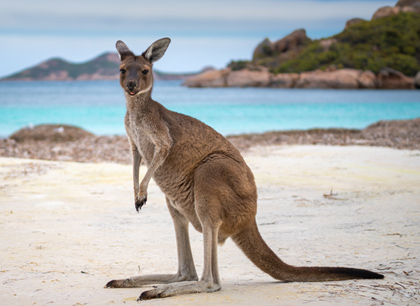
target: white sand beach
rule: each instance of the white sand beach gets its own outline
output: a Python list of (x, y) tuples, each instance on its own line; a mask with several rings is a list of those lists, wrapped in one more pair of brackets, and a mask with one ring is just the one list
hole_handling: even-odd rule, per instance
[[(420, 150), (399, 150), (381, 147), (329, 146), (309, 146), (253, 146), (244, 155), (255, 176), (259, 192), (258, 224), (265, 241), (287, 263), (295, 265), (323, 265), (365, 268), (384, 274), (384, 280), (354, 280), (338, 282), (308, 283), (280, 283), (255, 267), (230, 240), (219, 248), (219, 264), (223, 287), (221, 291), (209, 294), (194, 294), (141, 302), (146, 305), (414, 305), (420, 302)], [(108, 280), (140, 274), (161, 273), (175, 273), (177, 265), (175, 237), (172, 223), (162, 194), (153, 182), (150, 184), (147, 205), (137, 214), (134, 207), (131, 173), (131, 166), (109, 163), (84, 163), (5, 158), (0, 159), (0, 289), (1, 305), (139, 305), (136, 300), (140, 293), (149, 288), (127, 289), (103, 289)], [(191, 227), (190, 233), (195, 261), (199, 275), (202, 268), (202, 236)]]

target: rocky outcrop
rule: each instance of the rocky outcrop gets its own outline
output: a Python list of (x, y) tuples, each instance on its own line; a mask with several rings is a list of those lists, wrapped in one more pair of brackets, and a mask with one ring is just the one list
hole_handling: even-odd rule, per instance
[(372, 89), (376, 87), (375, 76), (371, 71), (362, 71), (354, 69), (340, 69), (338, 70), (325, 72), (320, 70), (316, 71), (308, 72), (301, 73), (296, 85), (297, 88), (323, 88), (346, 89), (371, 88)]
[(253, 62), (257, 64), (260, 59), (264, 59), (268, 57), (276, 57), (272, 59), (276, 63), (289, 59), (288, 53), (293, 52), (299, 50), (306, 43), (311, 40), (307, 37), (305, 29), (299, 29), (294, 31), (288, 35), (277, 41), (273, 43), (267, 38), (262, 41), (255, 49), (253, 53)]
[(388, 68), (384, 69), (377, 76), (372, 72), (346, 68), (347, 69), (338, 69), (332, 68), (327, 71), (318, 70), (314, 71), (299, 73), (283, 73), (275, 74), (271, 73), (265, 68), (261, 68), (257, 70), (244, 69), (235, 71), (229, 68), (221, 70), (216, 70), (197, 75), (186, 79), (183, 85), (190, 87), (263, 87), (286, 88), (322, 88), (345, 89), (414, 89), (414, 78), (410, 78), (395, 70)]
[(385, 18), (384, 17), (392, 16), (398, 14), (402, 12), (407, 13), (409, 12), (416, 13), (420, 14), (420, 0), (401, 0), (397, 2), (397, 4), (393, 7), (387, 6), (379, 8), (374, 14), (371, 19)]
[(273, 48), (272, 43), (268, 38), (266, 38), (259, 44), (258, 44), (253, 53), (253, 60), (258, 60), (259, 58), (263, 58), (268, 56), (272, 56), (273, 52)]
[(414, 78), (408, 77), (403, 74), (400, 72), (390, 68), (383, 68), (379, 73), (377, 78), (378, 80), (378, 87), (384, 89), (415, 89)]
[(227, 87), (227, 75), (232, 71), (229, 67), (221, 70), (210, 70), (200, 74), (192, 76), (188, 78), (184, 81), (183, 85), (189, 87)]
[(352, 26), (361, 22), (365, 21), (367, 21), (361, 18), (354, 18), (349, 20), (348, 20), (345, 25), (345, 29), (346, 29)]
[(396, 15), (400, 12), (401, 8), (397, 7), (384, 6), (386, 7), (382, 7), (377, 10), (372, 17), (372, 20), (391, 16)]
[(399, 0), (395, 6), (400, 7), (405, 7), (410, 6), (416, 8), (420, 8), (420, 1), (418, 0)]
[(306, 34), (306, 30), (304, 29), (299, 29), (292, 32), (292, 33), (277, 41), (272, 45), (274, 51), (280, 53), (286, 52), (297, 48), (302, 45), (309, 40), (309, 39)]
[(226, 79), (226, 83), (228, 87), (268, 87), (270, 84), (270, 74), (266, 68), (259, 70), (251, 70), (247, 69), (236, 71), (232, 71), (228, 73)]
[(270, 74), (270, 82), (269, 86), (271, 87), (278, 88), (295, 88), (300, 76), (298, 73), (280, 73), (278, 74)]

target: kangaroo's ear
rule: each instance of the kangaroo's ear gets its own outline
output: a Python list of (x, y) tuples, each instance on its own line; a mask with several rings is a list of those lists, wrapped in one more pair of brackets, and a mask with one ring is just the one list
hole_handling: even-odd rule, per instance
[(144, 57), (151, 63), (155, 62), (162, 58), (166, 51), (171, 41), (170, 38), (163, 38), (154, 42), (143, 54)]
[(124, 42), (120, 40), (119, 39), (116, 43), (116, 48), (120, 56), (121, 61), (124, 60), (125, 57), (130, 56), (134, 56), (133, 52), (131, 51), (130, 50)]

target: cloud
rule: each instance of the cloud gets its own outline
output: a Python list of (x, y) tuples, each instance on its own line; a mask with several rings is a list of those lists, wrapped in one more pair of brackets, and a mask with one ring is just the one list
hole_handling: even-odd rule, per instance
[(219, 33), (226, 31), (234, 33), (249, 30), (284, 26), (291, 23), (296, 27), (313, 24), (318, 26), (333, 20), (340, 20), (344, 23), (345, 19), (356, 17), (369, 18), (380, 5), (387, 4), (392, 5), (394, 1), (322, 1), (306, 0), (284, 1), (262, 0), (257, 1), (251, 0), (236, 1), (232, 0), (218, 0), (206, 1), (184, 0), (174, 1), (166, 0), (144, 1), (131, 1), (129, 5), (110, 1), (86, 1), (82, 0), (64, 1), (45, 0), (41, 3), (28, 0), (10, 1), (2, 7), (0, 15), (0, 30), (8, 29), (49, 32), (60, 30), (69, 33), (86, 31), (104, 34), (111, 32), (126, 31), (130, 33), (142, 31), (155, 32), (171, 29), (178, 31), (194, 33), (200, 31)]
[(171, 51), (166, 56), (168, 60), (161, 64), (164, 71), (188, 71), (197, 70), (208, 64), (221, 67), (232, 59), (249, 59), (255, 46), (266, 37), (276, 40), (299, 28), (305, 28), (311, 38), (326, 37), (340, 32), (348, 19), (358, 17), (369, 19), (377, 8), (386, 5), (395, 5), (396, 1), (362, 0), (357, 1), (309, 0), (215, 0), (209, 1), (177, 0), (132, 1), (128, 4), (109, 0), (45, 0), (41, 1), (22, 0), (18, 1), (3, 1), (0, 5), (0, 38), (2, 42), (0, 56), (4, 59), (0, 68), (0, 77), (54, 56), (59, 56), (72, 61), (85, 61), (105, 51), (114, 51), (114, 42), (119, 39), (127, 40), (139, 52), (153, 41), (161, 37), (168, 36), (172, 38)]

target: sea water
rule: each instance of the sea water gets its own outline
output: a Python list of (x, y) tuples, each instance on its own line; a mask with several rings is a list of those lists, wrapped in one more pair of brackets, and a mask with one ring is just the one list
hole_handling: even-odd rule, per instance
[[(340, 90), (306, 89), (244, 88), (189, 88), (181, 86), (181, 81), (156, 81), (152, 97), (171, 110), (189, 115), (203, 121), (223, 134), (257, 133), (275, 130), (300, 130), (314, 128), (351, 128), (362, 129), (371, 124), (380, 120), (409, 119), (420, 117), (420, 90)], [(120, 135), (125, 134), (123, 121), (126, 109), (124, 95), (117, 81), (79, 81), (77, 82), (0, 82), (0, 137), (6, 137), (21, 128), (41, 124), (66, 124), (78, 126), (98, 135)]]

